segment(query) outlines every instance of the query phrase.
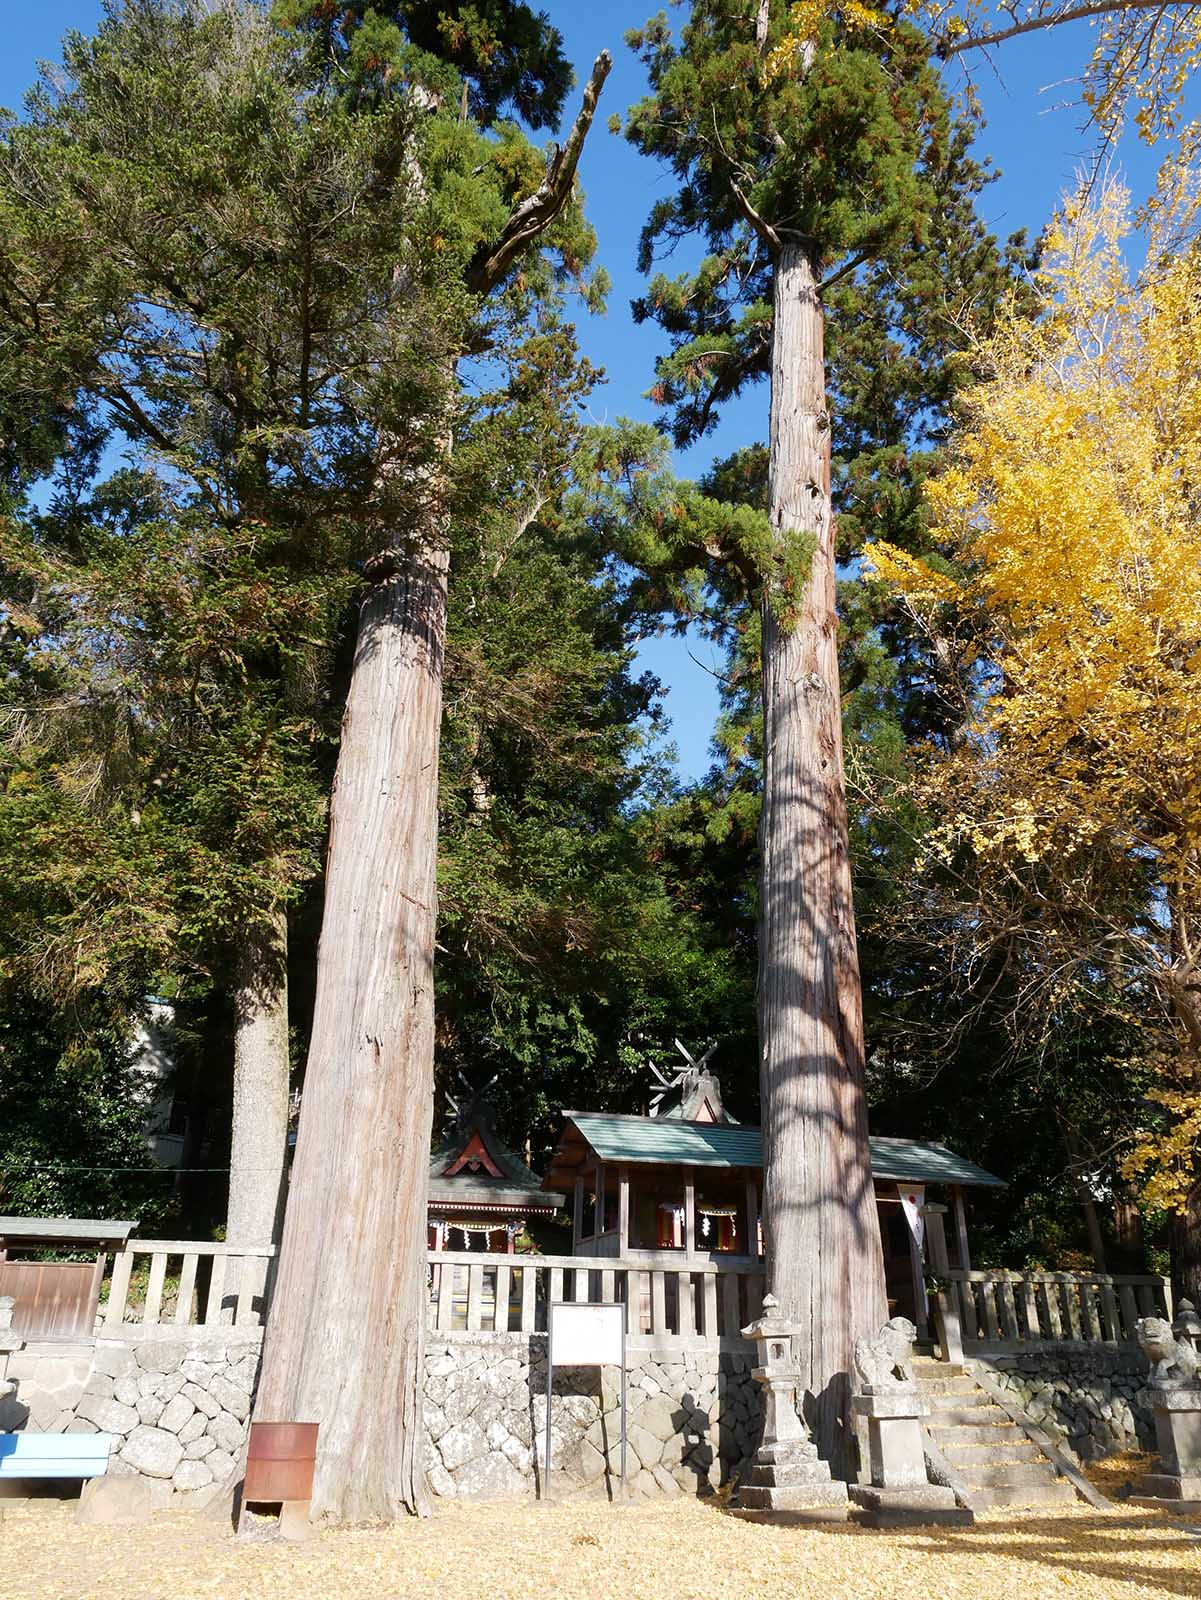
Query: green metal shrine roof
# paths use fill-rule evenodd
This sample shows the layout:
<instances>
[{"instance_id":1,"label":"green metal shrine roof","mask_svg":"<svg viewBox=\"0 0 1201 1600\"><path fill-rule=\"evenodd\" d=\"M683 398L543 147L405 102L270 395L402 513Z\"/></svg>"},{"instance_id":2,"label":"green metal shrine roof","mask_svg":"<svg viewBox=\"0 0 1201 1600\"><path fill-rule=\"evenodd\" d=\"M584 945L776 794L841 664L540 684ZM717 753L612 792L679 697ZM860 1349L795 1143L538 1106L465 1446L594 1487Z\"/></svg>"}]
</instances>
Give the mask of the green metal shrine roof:
<instances>
[{"instance_id":1,"label":"green metal shrine roof","mask_svg":"<svg viewBox=\"0 0 1201 1600\"><path fill-rule=\"evenodd\" d=\"M721 1167L760 1168L763 1164L761 1132L759 1127L695 1122L631 1115L564 1111L565 1120L573 1124L602 1161ZM957 1184L980 1187L1005 1187L1004 1181L940 1144L889 1137L870 1137L872 1176L900 1182Z\"/></svg>"},{"instance_id":2,"label":"green metal shrine roof","mask_svg":"<svg viewBox=\"0 0 1201 1600\"><path fill-rule=\"evenodd\" d=\"M1005 1181L939 1143L930 1143L894 1137L873 1136L869 1138L873 1176L902 1182L958 1184L968 1186L1000 1188L1006 1186Z\"/></svg>"}]
</instances>

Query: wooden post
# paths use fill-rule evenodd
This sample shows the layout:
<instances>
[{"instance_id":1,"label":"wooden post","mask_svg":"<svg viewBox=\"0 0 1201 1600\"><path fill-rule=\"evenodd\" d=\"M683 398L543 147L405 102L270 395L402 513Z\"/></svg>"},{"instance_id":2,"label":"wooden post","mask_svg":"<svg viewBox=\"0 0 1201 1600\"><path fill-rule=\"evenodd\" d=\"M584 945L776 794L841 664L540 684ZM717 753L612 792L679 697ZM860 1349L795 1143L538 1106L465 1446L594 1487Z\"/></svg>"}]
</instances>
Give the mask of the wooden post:
<instances>
[{"instance_id":1,"label":"wooden post","mask_svg":"<svg viewBox=\"0 0 1201 1600\"><path fill-rule=\"evenodd\" d=\"M630 1180L628 1167L622 1166L619 1170L618 1211L619 1257L623 1258L627 1256L629 1248L630 1198Z\"/></svg>"},{"instance_id":2,"label":"wooden post","mask_svg":"<svg viewBox=\"0 0 1201 1600\"><path fill-rule=\"evenodd\" d=\"M971 1264L966 1219L966 1213L962 1186L954 1185L951 1191L954 1205L960 1270L971 1272Z\"/></svg>"},{"instance_id":3,"label":"wooden post","mask_svg":"<svg viewBox=\"0 0 1201 1600\"><path fill-rule=\"evenodd\" d=\"M746 1221L747 1235L745 1252L752 1260L758 1258L760 1254L758 1240L759 1222L758 1189L757 1179L749 1175L746 1181Z\"/></svg>"},{"instance_id":4,"label":"wooden post","mask_svg":"<svg viewBox=\"0 0 1201 1600\"><path fill-rule=\"evenodd\" d=\"M89 1293L89 1298L91 1325L90 1331L94 1330L99 1308L99 1297L102 1284L107 1255L107 1251L101 1250L97 1255L93 1270ZM4 1251L0 1247L0 1263L4 1260Z\"/></svg>"},{"instance_id":5,"label":"wooden post","mask_svg":"<svg viewBox=\"0 0 1201 1600\"><path fill-rule=\"evenodd\" d=\"M935 1320L942 1359L950 1364L963 1365L962 1334L955 1288L949 1281L950 1266L945 1233L944 1218L947 1208L939 1204L927 1204L922 1207L929 1258L934 1273L948 1285L935 1296Z\"/></svg>"},{"instance_id":6,"label":"wooden post","mask_svg":"<svg viewBox=\"0 0 1201 1600\"><path fill-rule=\"evenodd\" d=\"M573 1254L578 1254L582 1236L583 1198L584 1188L584 1179L582 1173L575 1179L573 1206Z\"/></svg>"},{"instance_id":7,"label":"wooden post","mask_svg":"<svg viewBox=\"0 0 1201 1600\"><path fill-rule=\"evenodd\" d=\"M684 1188L684 1249L686 1257L691 1258L695 1253L696 1244L695 1227L695 1190L694 1175L691 1169L686 1169Z\"/></svg>"},{"instance_id":8,"label":"wooden post","mask_svg":"<svg viewBox=\"0 0 1201 1600\"><path fill-rule=\"evenodd\" d=\"M112 1275L110 1281L110 1293L105 1315L105 1329L119 1328L123 1322L133 1260L133 1252L127 1243L122 1250L115 1255Z\"/></svg>"},{"instance_id":9,"label":"wooden post","mask_svg":"<svg viewBox=\"0 0 1201 1600\"><path fill-rule=\"evenodd\" d=\"M606 1230L606 1170L603 1163L598 1162L594 1172L595 1195L593 1225L593 1238L599 1238Z\"/></svg>"}]
</instances>

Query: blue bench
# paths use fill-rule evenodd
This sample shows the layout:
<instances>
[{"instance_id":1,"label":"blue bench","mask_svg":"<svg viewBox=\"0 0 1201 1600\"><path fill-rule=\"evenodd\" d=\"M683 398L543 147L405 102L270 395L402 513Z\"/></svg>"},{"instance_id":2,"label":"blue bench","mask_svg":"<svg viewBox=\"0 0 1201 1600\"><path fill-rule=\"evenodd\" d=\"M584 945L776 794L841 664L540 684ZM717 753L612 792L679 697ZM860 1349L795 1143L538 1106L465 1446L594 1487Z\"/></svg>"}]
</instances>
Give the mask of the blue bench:
<instances>
[{"instance_id":1,"label":"blue bench","mask_svg":"<svg viewBox=\"0 0 1201 1600\"><path fill-rule=\"evenodd\" d=\"M64 1479L89 1479L106 1474L110 1454L116 1436L105 1433L21 1433L0 1433L0 1480L31 1478Z\"/></svg>"}]
</instances>

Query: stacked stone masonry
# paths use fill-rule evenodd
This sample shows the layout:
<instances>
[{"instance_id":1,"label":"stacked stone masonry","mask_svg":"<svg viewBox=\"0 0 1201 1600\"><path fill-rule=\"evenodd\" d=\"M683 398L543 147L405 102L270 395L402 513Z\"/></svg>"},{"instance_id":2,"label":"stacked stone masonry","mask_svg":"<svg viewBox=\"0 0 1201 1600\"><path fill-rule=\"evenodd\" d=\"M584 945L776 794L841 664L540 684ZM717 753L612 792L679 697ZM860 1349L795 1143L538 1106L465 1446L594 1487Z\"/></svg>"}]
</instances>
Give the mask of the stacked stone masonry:
<instances>
[{"instance_id":1,"label":"stacked stone masonry","mask_svg":"<svg viewBox=\"0 0 1201 1600\"><path fill-rule=\"evenodd\" d=\"M3 1403L0 1427L45 1432L102 1432L117 1436L108 1470L114 1475L136 1474L160 1482L166 1491L200 1500L232 1470L244 1443L258 1369L260 1338L257 1330L242 1336L231 1329L227 1338L195 1340L97 1341L93 1348L79 1347L76 1354L56 1354L48 1346L30 1347L10 1357L8 1376L16 1392Z\"/></svg>"},{"instance_id":2,"label":"stacked stone masonry","mask_svg":"<svg viewBox=\"0 0 1201 1600\"><path fill-rule=\"evenodd\" d=\"M188 1503L199 1503L232 1468L244 1445L259 1361L261 1331L259 1329L180 1330L180 1338L98 1340L61 1349L29 1347L10 1356L8 1373L16 1392L0 1401L0 1431L105 1432L118 1436L110 1471L142 1475ZM475 1498L533 1497L542 1487L546 1380L543 1335L443 1335L426 1346L425 1414L430 1487L441 1496ZM761 1403L749 1353L704 1348L628 1351L628 1481L637 1497L705 1493L746 1474L761 1428ZM1154 1423L1142 1397L1147 1363L1137 1352L1065 1346L971 1362L992 1374L1027 1415L1082 1461L1136 1448L1154 1449ZM614 1370L577 1369L557 1372L552 1408L552 1495L608 1495L615 1490L619 1468L619 1376Z\"/></svg>"},{"instance_id":3,"label":"stacked stone masonry","mask_svg":"<svg viewBox=\"0 0 1201 1600\"><path fill-rule=\"evenodd\" d=\"M0 1431L28 1428L40 1432L106 1432L117 1436L110 1472L145 1476L188 1503L200 1503L232 1467L244 1444L260 1356L260 1332L228 1330L179 1338L101 1340L57 1353L44 1345L17 1352L8 1368L16 1393L0 1403ZM482 1498L533 1497L538 1491L543 1467L546 1377L544 1336L453 1335L427 1347L425 1412L431 1488L440 1496ZM627 1479L638 1497L705 1492L728 1480L753 1454L760 1427L760 1403L748 1355L697 1350L666 1353L629 1352ZM552 1407L552 1494L605 1496L615 1488L620 1470L620 1384L617 1372L578 1369L557 1372Z\"/></svg>"},{"instance_id":4,"label":"stacked stone masonry","mask_svg":"<svg viewBox=\"0 0 1201 1600\"><path fill-rule=\"evenodd\" d=\"M544 1473L546 1370L544 1338L512 1335L460 1336L430 1344L426 1358L425 1414L430 1485L441 1497L526 1498L537 1493ZM640 1497L704 1493L719 1486L745 1465L754 1450L761 1424L760 1405L748 1355L689 1349L678 1353L630 1350L627 1374L627 1477L632 1492ZM620 1377L614 1369L557 1369L552 1404L550 1495L611 1495L618 1485L620 1470Z\"/></svg>"},{"instance_id":5,"label":"stacked stone masonry","mask_svg":"<svg viewBox=\"0 0 1201 1600\"><path fill-rule=\"evenodd\" d=\"M1090 1461L1126 1451L1154 1449L1155 1438L1154 1419L1142 1396L1147 1380L1147 1361L1136 1348L1120 1351L1062 1345L1027 1354L974 1359L970 1364L992 1375L1027 1416L1080 1461Z\"/></svg>"}]
</instances>

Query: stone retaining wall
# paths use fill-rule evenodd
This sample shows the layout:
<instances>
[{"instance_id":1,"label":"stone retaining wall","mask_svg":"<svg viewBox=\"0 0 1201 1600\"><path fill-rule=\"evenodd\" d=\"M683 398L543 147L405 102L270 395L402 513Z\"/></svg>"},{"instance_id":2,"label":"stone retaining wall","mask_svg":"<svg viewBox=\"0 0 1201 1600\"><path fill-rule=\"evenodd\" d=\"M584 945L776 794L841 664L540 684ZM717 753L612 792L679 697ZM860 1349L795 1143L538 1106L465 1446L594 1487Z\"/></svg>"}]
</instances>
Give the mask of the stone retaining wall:
<instances>
[{"instance_id":1,"label":"stone retaining wall","mask_svg":"<svg viewBox=\"0 0 1201 1600\"><path fill-rule=\"evenodd\" d=\"M1147 1361L1137 1349L1117 1350L1062 1344L1026 1354L972 1358L969 1364L988 1371L1034 1421L1083 1462L1126 1451L1154 1449L1154 1420L1141 1398L1147 1376Z\"/></svg>"},{"instance_id":2,"label":"stone retaining wall","mask_svg":"<svg viewBox=\"0 0 1201 1600\"><path fill-rule=\"evenodd\" d=\"M425 1406L430 1485L438 1495L477 1498L511 1498L535 1495L544 1470L546 1368L544 1335L445 1336L427 1346ZM711 1350L645 1351L629 1350L627 1376L627 1474L632 1491L644 1497L705 1492L727 1480L755 1450L760 1426L760 1405L748 1355ZM612 1369L557 1370L552 1401L551 1496L610 1493L620 1474L620 1379Z\"/></svg>"},{"instance_id":3,"label":"stone retaining wall","mask_svg":"<svg viewBox=\"0 0 1201 1600\"><path fill-rule=\"evenodd\" d=\"M106 1338L69 1347L31 1346L10 1356L8 1374L16 1393L0 1402L0 1432L25 1427L41 1432L110 1432L118 1437L110 1471L139 1474L196 1503L229 1472L242 1449L258 1370L261 1330L225 1328ZM429 1339L426 1358L425 1413L430 1486L437 1495L474 1498L533 1497L542 1485L545 1424L545 1335L452 1334ZM720 1351L699 1344L694 1350L629 1350L628 1478L639 1497L708 1492L742 1470L757 1445L761 1414L751 1357L737 1347ZM1153 1419L1141 1400L1147 1365L1139 1352L1061 1345L1027 1353L975 1358L1031 1417L1082 1460L1154 1445ZM610 1494L619 1472L619 1384L616 1372L578 1369L558 1372L552 1406L552 1496Z\"/></svg>"},{"instance_id":4,"label":"stone retaining wall","mask_svg":"<svg viewBox=\"0 0 1201 1600\"><path fill-rule=\"evenodd\" d=\"M259 1363L261 1331L228 1329L216 1336L184 1329L176 1339L97 1339L94 1345L58 1352L46 1344L28 1347L10 1356L7 1375L16 1392L1 1403L0 1430L24 1428L39 1432L105 1432L118 1436L108 1470L113 1474L138 1474L163 1484L164 1490L200 1499L231 1470L243 1445Z\"/></svg>"},{"instance_id":5,"label":"stone retaining wall","mask_svg":"<svg viewBox=\"0 0 1201 1600\"><path fill-rule=\"evenodd\" d=\"M17 1392L0 1403L0 1431L107 1432L118 1437L109 1469L115 1474L138 1473L196 1504L229 1472L244 1442L260 1357L261 1331L181 1329L179 1337L103 1339L58 1350L46 1345L28 1347L10 1357L8 1376ZM546 1374L544 1335L457 1335L431 1339L427 1346L425 1408L430 1485L437 1495L482 1498L533 1497L543 1476ZM642 1497L703 1492L726 1481L755 1450L761 1409L748 1355L703 1349L675 1352L629 1351L627 1469L631 1489ZM619 1475L620 1389L616 1372L577 1369L557 1373L552 1408L552 1494L607 1494Z\"/></svg>"}]
</instances>

